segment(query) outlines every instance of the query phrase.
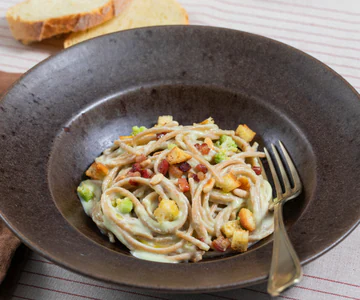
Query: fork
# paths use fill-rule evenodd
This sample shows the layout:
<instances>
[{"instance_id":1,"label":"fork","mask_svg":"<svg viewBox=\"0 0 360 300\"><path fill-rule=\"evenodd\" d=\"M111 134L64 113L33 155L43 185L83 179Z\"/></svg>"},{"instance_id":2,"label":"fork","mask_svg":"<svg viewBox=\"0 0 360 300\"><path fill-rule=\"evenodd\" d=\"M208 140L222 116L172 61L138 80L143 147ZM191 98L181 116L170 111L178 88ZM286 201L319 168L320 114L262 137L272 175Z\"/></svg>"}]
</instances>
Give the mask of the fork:
<instances>
[{"instance_id":1,"label":"fork","mask_svg":"<svg viewBox=\"0 0 360 300\"><path fill-rule=\"evenodd\" d=\"M298 196L302 190L302 185L297 171L290 157L283 144L279 140L279 144L293 180L293 187L291 187L290 182L279 154L274 144L271 144L272 151L274 155L276 164L277 164L281 175L284 188L284 192L283 193L281 185L271 157L266 147L264 150L270 169L272 175L277 197L274 201L274 239L271 265L267 289L269 294L273 296L277 296L287 288L299 282L302 278L302 270L299 259L290 241L285 228L283 220L283 206L285 202Z\"/></svg>"}]
</instances>

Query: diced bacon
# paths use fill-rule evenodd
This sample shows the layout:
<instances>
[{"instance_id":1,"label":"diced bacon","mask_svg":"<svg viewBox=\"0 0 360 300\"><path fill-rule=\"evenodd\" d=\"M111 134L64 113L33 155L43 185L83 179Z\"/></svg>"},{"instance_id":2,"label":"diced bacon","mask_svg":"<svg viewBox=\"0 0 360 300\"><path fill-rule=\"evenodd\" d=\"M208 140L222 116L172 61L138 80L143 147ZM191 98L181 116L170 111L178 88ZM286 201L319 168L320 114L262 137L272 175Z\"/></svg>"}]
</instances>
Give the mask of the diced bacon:
<instances>
[{"instance_id":1,"label":"diced bacon","mask_svg":"<svg viewBox=\"0 0 360 300\"><path fill-rule=\"evenodd\" d=\"M202 164L199 164L195 166L195 170L198 172L207 173L208 170L206 166Z\"/></svg>"},{"instance_id":2,"label":"diced bacon","mask_svg":"<svg viewBox=\"0 0 360 300\"><path fill-rule=\"evenodd\" d=\"M190 187L188 181L187 182L186 178L179 178L178 180L178 184L180 189L182 192L186 192L190 190Z\"/></svg>"},{"instance_id":3,"label":"diced bacon","mask_svg":"<svg viewBox=\"0 0 360 300\"><path fill-rule=\"evenodd\" d=\"M190 170L191 168L190 164L186 162L184 162L179 165L179 169L184 172L186 172Z\"/></svg>"},{"instance_id":4,"label":"diced bacon","mask_svg":"<svg viewBox=\"0 0 360 300\"><path fill-rule=\"evenodd\" d=\"M170 165L169 168L169 173L172 177L179 178L183 175L183 171L180 170L179 167L178 167L174 165Z\"/></svg>"},{"instance_id":5,"label":"diced bacon","mask_svg":"<svg viewBox=\"0 0 360 300\"><path fill-rule=\"evenodd\" d=\"M225 237L221 235L216 239L212 241L212 246L215 250L220 252L224 252L229 248L231 244L228 238L225 238Z\"/></svg>"},{"instance_id":6,"label":"diced bacon","mask_svg":"<svg viewBox=\"0 0 360 300\"><path fill-rule=\"evenodd\" d=\"M254 172L258 175L259 175L263 172L262 171L260 166L253 166L252 168Z\"/></svg>"},{"instance_id":7,"label":"diced bacon","mask_svg":"<svg viewBox=\"0 0 360 300\"><path fill-rule=\"evenodd\" d=\"M141 177L146 178L151 178L152 172L148 169L143 169L145 170L141 170L140 173L141 173Z\"/></svg>"},{"instance_id":8,"label":"diced bacon","mask_svg":"<svg viewBox=\"0 0 360 300\"><path fill-rule=\"evenodd\" d=\"M188 175L188 178L192 178L195 180L193 181L199 182L200 180L197 174L191 173L191 171Z\"/></svg>"},{"instance_id":9,"label":"diced bacon","mask_svg":"<svg viewBox=\"0 0 360 300\"><path fill-rule=\"evenodd\" d=\"M208 144L204 143L200 144L198 143L194 145L197 149L198 150L199 150L202 155L206 155L210 152L210 148L209 148Z\"/></svg>"},{"instance_id":10,"label":"diced bacon","mask_svg":"<svg viewBox=\"0 0 360 300\"><path fill-rule=\"evenodd\" d=\"M158 171L164 175L164 177L167 173L169 168L169 164L167 160L165 159L163 159L160 163L158 167Z\"/></svg>"},{"instance_id":11,"label":"diced bacon","mask_svg":"<svg viewBox=\"0 0 360 300\"><path fill-rule=\"evenodd\" d=\"M131 172L140 172L141 168L140 163L135 163L132 165Z\"/></svg>"}]
</instances>

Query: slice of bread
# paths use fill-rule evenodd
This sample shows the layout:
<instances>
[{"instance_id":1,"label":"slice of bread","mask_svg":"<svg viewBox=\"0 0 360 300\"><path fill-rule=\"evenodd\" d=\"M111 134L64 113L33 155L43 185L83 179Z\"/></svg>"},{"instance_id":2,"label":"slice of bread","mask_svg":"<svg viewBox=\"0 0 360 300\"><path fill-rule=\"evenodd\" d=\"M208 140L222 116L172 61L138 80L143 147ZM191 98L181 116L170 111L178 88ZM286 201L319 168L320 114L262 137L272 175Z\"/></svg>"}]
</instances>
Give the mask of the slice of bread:
<instances>
[{"instance_id":1,"label":"slice of bread","mask_svg":"<svg viewBox=\"0 0 360 300\"><path fill-rule=\"evenodd\" d=\"M102 35L122 30L143 27L159 25L173 25L188 24L188 13L174 0L128 0L127 4L119 14L118 16L100 25L82 32L73 33L68 36L64 43L64 47L66 48L83 41L92 38Z\"/></svg>"},{"instance_id":2,"label":"slice of bread","mask_svg":"<svg viewBox=\"0 0 360 300\"><path fill-rule=\"evenodd\" d=\"M127 0L28 0L11 7L7 12L6 17L11 31L14 37L25 44L28 44L35 41L39 41L59 34L77 31L82 31L100 24L112 18L122 10L122 7Z\"/></svg>"}]
</instances>

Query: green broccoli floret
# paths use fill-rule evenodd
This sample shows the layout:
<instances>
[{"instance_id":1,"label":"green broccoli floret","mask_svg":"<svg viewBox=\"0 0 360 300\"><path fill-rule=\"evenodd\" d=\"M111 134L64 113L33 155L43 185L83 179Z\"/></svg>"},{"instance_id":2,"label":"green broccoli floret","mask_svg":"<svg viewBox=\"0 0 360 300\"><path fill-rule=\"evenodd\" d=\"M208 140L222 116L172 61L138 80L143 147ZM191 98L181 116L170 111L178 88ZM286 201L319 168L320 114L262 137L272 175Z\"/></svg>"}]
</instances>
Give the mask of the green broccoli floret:
<instances>
[{"instance_id":1,"label":"green broccoli floret","mask_svg":"<svg viewBox=\"0 0 360 300\"><path fill-rule=\"evenodd\" d=\"M216 146L227 151L231 151L236 152L238 151L238 148L236 142L229 136L225 135L221 135L219 140L215 143Z\"/></svg>"},{"instance_id":2,"label":"green broccoli floret","mask_svg":"<svg viewBox=\"0 0 360 300\"><path fill-rule=\"evenodd\" d=\"M141 132L142 132L148 129L144 126L138 127L139 126L134 126L132 127L132 131L131 135L134 136L135 136Z\"/></svg>"},{"instance_id":3,"label":"green broccoli floret","mask_svg":"<svg viewBox=\"0 0 360 300\"><path fill-rule=\"evenodd\" d=\"M80 197L86 202L87 202L93 199L95 195L94 192L94 187L91 185L84 182L82 182L77 189L79 196Z\"/></svg>"},{"instance_id":4,"label":"green broccoli floret","mask_svg":"<svg viewBox=\"0 0 360 300\"><path fill-rule=\"evenodd\" d=\"M221 162L227 159L227 157L225 153L223 152L219 152L214 155L214 160L216 164Z\"/></svg>"}]
</instances>

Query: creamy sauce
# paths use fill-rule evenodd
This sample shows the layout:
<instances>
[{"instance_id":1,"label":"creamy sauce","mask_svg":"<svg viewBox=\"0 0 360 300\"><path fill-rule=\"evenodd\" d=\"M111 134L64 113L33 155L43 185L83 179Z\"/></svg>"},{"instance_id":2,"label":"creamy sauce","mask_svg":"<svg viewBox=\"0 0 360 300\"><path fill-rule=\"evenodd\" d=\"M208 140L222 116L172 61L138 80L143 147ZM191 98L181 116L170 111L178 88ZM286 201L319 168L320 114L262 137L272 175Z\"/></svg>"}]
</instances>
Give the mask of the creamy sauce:
<instances>
[{"instance_id":1,"label":"creamy sauce","mask_svg":"<svg viewBox=\"0 0 360 300\"><path fill-rule=\"evenodd\" d=\"M79 193L78 192L78 196L81 201L81 203L86 214L91 217L92 212L93 208L98 201L100 201L101 193L101 186L102 182L101 181L93 180L87 180L82 182L86 184L90 187L91 187L93 194L94 192L94 197L92 200L86 201L82 199Z\"/></svg>"}]
</instances>

